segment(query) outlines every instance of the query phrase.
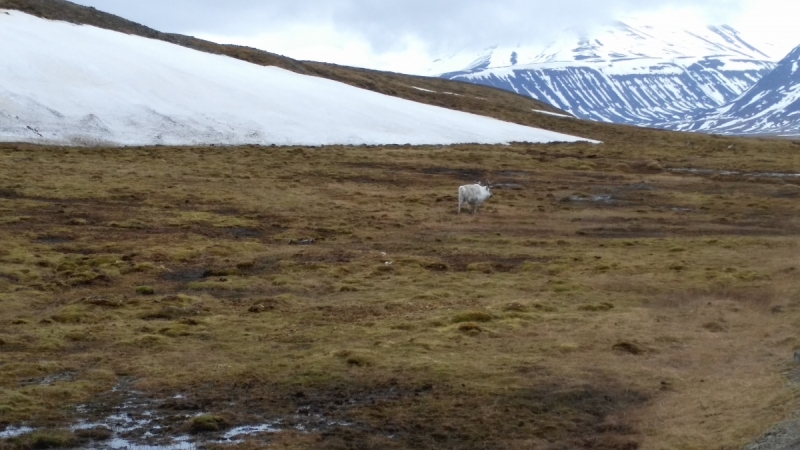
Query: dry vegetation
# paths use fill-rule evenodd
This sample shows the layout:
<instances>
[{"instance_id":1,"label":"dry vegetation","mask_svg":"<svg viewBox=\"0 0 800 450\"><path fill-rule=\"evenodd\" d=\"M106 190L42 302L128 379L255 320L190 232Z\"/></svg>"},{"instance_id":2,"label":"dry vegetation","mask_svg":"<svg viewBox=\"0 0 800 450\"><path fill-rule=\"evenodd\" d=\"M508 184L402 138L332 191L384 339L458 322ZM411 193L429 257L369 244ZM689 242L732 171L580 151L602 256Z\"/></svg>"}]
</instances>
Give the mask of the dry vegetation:
<instances>
[{"instance_id":1,"label":"dry vegetation","mask_svg":"<svg viewBox=\"0 0 800 450\"><path fill-rule=\"evenodd\" d=\"M94 419L123 398L121 385L140 400L182 398L159 406L167 433L213 437L233 426L282 420L281 432L255 436L241 448L269 444L299 448L579 448L608 449L737 448L789 414L794 396L785 376L800 326L797 260L798 188L793 177L763 177L759 172L800 170L796 144L786 141L737 140L639 130L640 148L631 136L604 144L418 147L64 149L0 144L0 423L44 427L32 435L6 441L5 446L70 445L92 436L64 431L79 418ZM458 184L488 178L502 185L478 215L455 215L455 191ZM736 169L741 174L681 173L668 168Z\"/></svg>"}]
</instances>

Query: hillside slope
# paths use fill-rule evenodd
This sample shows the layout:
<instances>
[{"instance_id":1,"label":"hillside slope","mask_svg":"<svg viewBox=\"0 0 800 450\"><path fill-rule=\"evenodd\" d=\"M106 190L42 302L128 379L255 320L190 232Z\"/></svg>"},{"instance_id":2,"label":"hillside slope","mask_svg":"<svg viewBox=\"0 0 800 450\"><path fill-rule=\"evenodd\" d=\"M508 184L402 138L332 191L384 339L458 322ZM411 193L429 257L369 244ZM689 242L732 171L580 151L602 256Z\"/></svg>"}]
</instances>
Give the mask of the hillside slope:
<instances>
[{"instance_id":1,"label":"hillside slope","mask_svg":"<svg viewBox=\"0 0 800 450\"><path fill-rule=\"evenodd\" d=\"M539 127L554 131L568 133L584 132L598 135L608 132L608 128L597 129L593 123L564 120L540 114L531 114L532 109L564 114L560 110L546 103L498 89L437 78L414 76L314 62L298 61L261 50L242 46L218 44L187 36L160 32L108 13L62 0L0 0L0 8L19 10L38 17L94 26L105 29L168 42L209 53L223 55L260 65L280 67L297 73L313 75L338 81L357 87L418 102L487 116L524 125Z\"/></svg>"},{"instance_id":2,"label":"hillside slope","mask_svg":"<svg viewBox=\"0 0 800 450\"><path fill-rule=\"evenodd\" d=\"M16 11L0 14L0 40L7 44L0 48L0 69L5 75L0 86L0 139L45 143L90 145L103 144L120 145L273 144L286 145L379 144L429 144L574 141L573 137L387 96L324 79L295 73L275 67L264 67L221 56L200 52L158 41L97 28L42 19Z\"/></svg>"}]
</instances>

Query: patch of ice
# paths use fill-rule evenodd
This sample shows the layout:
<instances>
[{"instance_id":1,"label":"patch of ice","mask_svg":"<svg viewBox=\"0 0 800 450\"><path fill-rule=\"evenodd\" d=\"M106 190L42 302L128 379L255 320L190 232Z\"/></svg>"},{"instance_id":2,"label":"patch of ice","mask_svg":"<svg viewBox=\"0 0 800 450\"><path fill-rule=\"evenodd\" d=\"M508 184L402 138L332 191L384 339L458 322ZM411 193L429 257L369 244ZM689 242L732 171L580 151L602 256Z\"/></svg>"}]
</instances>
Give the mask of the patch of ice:
<instances>
[{"instance_id":1,"label":"patch of ice","mask_svg":"<svg viewBox=\"0 0 800 450\"><path fill-rule=\"evenodd\" d=\"M739 175L758 178L760 177L765 178L800 178L800 173L765 172L746 172L708 169L688 168L668 168L667 170L671 172L682 173L704 174L723 175Z\"/></svg>"},{"instance_id":2,"label":"patch of ice","mask_svg":"<svg viewBox=\"0 0 800 450\"><path fill-rule=\"evenodd\" d=\"M532 111L542 114L544 114L558 117L569 118L575 118L574 116L556 113L542 110L532 109Z\"/></svg>"},{"instance_id":3,"label":"patch of ice","mask_svg":"<svg viewBox=\"0 0 800 450\"><path fill-rule=\"evenodd\" d=\"M612 201L613 199L612 195L598 195L586 197L574 195L569 197L570 201L582 202L586 201L590 202L594 202L607 203Z\"/></svg>"},{"instance_id":4,"label":"patch of ice","mask_svg":"<svg viewBox=\"0 0 800 450\"><path fill-rule=\"evenodd\" d=\"M190 438L182 436L174 439L172 444L160 445L135 444L125 439L119 438L115 438L103 443L104 444L102 448L108 448L116 450L195 450L199 447L187 440Z\"/></svg>"},{"instance_id":5,"label":"patch of ice","mask_svg":"<svg viewBox=\"0 0 800 450\"><path fill-rule=\"evenodd\" d=\"M226 432L222 437L225 440L231 440L240 436L254 435L264 433L275 433L281 431L277 426L277 423L270 423L268 424L236 427Z\"/></svg>"},{"instance_id":6,"label":"patch of ice","mask_svg":"<svg viewBox=\"0 0 800 450\"><path fill-rule=\"evenodd\" d=\"M0 431L0 439L8 439L21 436L35 431L33 428L25 426L16 427L14 426L7 426L4 431Z\"/></svg>"}]
</instances>

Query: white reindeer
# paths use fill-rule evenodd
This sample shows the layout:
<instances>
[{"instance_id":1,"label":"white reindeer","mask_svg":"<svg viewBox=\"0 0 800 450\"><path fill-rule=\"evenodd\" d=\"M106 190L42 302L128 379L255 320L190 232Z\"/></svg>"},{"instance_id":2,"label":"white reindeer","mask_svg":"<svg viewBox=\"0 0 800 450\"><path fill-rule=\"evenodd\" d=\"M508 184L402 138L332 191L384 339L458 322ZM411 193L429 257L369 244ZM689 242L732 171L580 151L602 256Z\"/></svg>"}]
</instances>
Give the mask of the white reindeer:
<instances>
[{"instance_id":1,"label":"white reindeer","mask_svg":"<svg viewBox=\"0 0 800 450\"><path fill-rule=\"evenodd\" d=\"M486 187L478 182L474 184L460 186L458 192L458 214L460 214L462 205L464 204L468 204L472 206L471 213L477 212L478 209L482 203L493 196L491 192L491 183L487 183Z\"/></svg>"}]
</instances>

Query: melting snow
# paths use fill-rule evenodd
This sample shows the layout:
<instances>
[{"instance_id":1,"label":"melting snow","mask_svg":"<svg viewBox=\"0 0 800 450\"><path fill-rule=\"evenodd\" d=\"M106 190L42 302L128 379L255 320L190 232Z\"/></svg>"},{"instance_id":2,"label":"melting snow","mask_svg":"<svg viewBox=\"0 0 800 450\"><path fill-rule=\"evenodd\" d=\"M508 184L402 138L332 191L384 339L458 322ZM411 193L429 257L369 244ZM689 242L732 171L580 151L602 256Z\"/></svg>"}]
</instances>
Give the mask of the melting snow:
<instances>
[{"instance_id":1,"label":"melting snow","mask_svg":"<svg viewBox=\"0 0 800 450\"><path fill-rule=\"evenodd\" d=\"M26 426L14 427L15 426L10 426L1 431L0 432L0 439L8 439L24 435L30 433L34 431L34 429Z\"/></svg>"},{"instance_id":2,"label":"melting snow","mask_svg":"<svg viewBox=\"0 0 800 450\"><path fill-rule=\"evenodd\" d=\"M386 96L318 77L305 76L274 67L262 67L231 58L199 52L168 43L87 26L44 20L14 10L0 17L0 140L75 145L117 145L276 144L280 145L381 144L429 144L579 141L584 139Z\"/></svg>"},{"instance_id":3,"label":"melting snow","mask_svg":"<svg viewBox=\"0 0 800 450\"><path fill-rule=\"evenodd\" d=\"M542 110L532 109L532 111L542 114L544 114L558 117L569 118L574 118L573 116L562 114L546 111Z\"/></svg>"}]
</instances>

